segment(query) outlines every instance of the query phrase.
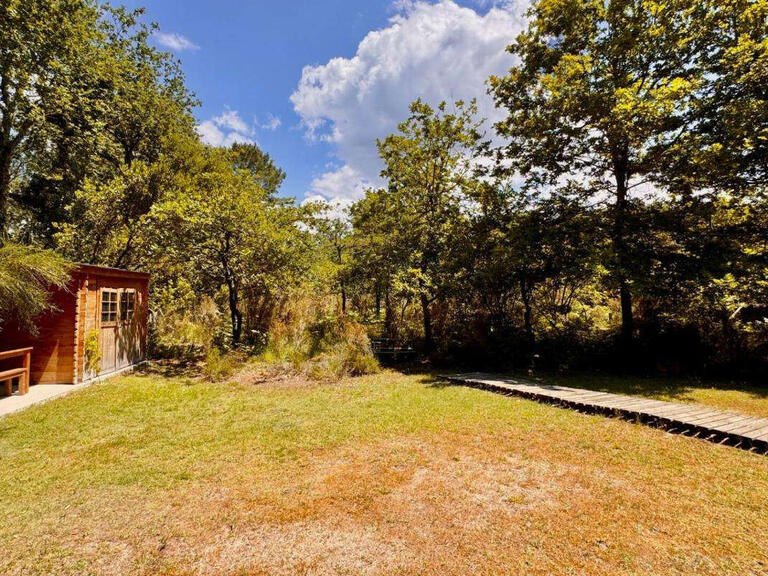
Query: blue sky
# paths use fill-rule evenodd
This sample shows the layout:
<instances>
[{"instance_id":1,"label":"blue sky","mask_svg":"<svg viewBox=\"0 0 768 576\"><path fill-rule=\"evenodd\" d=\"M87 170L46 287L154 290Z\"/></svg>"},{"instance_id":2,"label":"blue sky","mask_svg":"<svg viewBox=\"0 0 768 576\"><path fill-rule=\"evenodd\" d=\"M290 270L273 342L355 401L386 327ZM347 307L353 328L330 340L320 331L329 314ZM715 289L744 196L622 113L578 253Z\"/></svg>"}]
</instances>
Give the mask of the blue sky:
<instances>
[{"instance_id":1,"label":"blue sky","mask_svg":"<svg viewBox=\"0 0 768 576\"><path fill-rule=\"evenodd\" d=\"M348 202L360 197L366 186L379 184L375 140L395 130L397 122L407 115L407 103L419 96L434 102L444 99L480 97L484 116L495 117L485 92L484 80L492 73L503 73L513 62L503 48L520 32L524 1L485 2L481 0L394 1L311 0L223 0L213 1L123 0L128 7L146 7L146 19L159 23L161 33L153 40L180 58L189 86L203 103L195 112L203 141L221 145L238 140L256 141L288 174L282 193L301 200L308 197Z\"/></svg>"}]
</instances>

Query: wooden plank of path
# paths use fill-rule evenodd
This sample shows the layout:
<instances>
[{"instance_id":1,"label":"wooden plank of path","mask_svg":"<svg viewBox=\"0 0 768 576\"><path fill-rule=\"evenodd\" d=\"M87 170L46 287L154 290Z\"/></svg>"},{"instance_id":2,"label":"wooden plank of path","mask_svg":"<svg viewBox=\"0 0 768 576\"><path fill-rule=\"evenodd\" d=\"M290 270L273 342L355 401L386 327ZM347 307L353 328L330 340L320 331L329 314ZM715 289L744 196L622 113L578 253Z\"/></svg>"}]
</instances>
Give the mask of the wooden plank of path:
<instances>
[{"instance_id":1,"label":"wooden plank of path","mask_svg":"<svg viewBox=\"0 0 768 576\"><path fill-rule=\"evenodd\" d=\"M768 453L768 419L699 405L678 403L542 383L514 378L506 378L483 373L471 373L442 376L448 381L510 395L516 395L565 407L627 418L665 429L671 432L677 432L762 453Z\"/></svg>"}]
</instances>

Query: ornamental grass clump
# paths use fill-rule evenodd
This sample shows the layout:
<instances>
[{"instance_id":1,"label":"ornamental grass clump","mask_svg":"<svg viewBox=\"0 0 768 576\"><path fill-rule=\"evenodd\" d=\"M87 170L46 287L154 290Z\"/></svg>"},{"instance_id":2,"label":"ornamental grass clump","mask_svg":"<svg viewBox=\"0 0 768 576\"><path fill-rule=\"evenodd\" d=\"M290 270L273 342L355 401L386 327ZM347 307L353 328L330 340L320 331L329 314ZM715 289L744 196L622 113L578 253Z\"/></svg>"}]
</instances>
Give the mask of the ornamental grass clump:
<instances>
[{"instance_id":1,"label":"ornamental grass clump","mask_svg":"<svg viewBox=\"0 0 768 576\"><path fill-rule=\"evenodd\" d=\"M349 376L359 376L379 372L379 365L373 354L368 336L365 327L358 323L344 318L328 318L320 321L310 328L310 333L313 337L310 349L315 353L304 363L303 370L309 377L319 380L337 379Z\"/></svg>"},{"instance_id":2,"label":"ornamental grass clump","mask_svg":"<svg viewBox=\"0 0 768 576\"><path fill-rule=\"evenodd\" d=\"M0 238L0 331L4 323L14 321L24 330L32 334L36 334L35 318L44 312L57 309L50 299L52 285L64 290L70 279L70 264L61 256L55 252L34 247L11 243L3 244Z\"/></svg>"},{"instance_id":3,"label":"ornamental grass clump","mask_svg":"<svg viewBox=\"0 0 768 576\"><path fill-rule=\"evenodd\" d=\"M336 315L328 315L317 318L310 322L293 325L278 323L272 326L269 335L269 343L259 359L267 363L281 366L284 370L305 375L316 380L332 380L350 376L357 376L379 372L379 365L373 354L365 326L348 318Z\"/></svg>"}]
</instances>

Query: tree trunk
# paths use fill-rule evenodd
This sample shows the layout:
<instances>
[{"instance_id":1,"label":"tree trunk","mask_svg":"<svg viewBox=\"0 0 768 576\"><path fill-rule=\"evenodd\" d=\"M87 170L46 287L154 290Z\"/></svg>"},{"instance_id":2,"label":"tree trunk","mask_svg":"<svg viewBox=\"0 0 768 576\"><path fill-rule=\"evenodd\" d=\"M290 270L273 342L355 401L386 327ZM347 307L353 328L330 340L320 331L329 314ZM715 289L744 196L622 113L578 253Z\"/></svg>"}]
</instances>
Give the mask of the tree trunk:
<instances>
[{"instance_id":1,"label":"tree trunk","mask_svg":"<svg viewBox=\"0 0 768 576\"><path fill-rule=\"evenodd\" d=\"M239 310L239 301L238 292L235 286L229 281L228 286L229 305L231 318L232 336L232 341L233 347L237 347L240 343L242 330L242 314Z\"/></svg>"},{"instance_id":2,"label":"tree trunk","mask_svg":"<svg viewBox=\"0 0 768 576\"><path fill-rule=\"evenodd\" d=\"M347 296L345 288L345 283L341 279L339 283L340 287L341 304L342 310L342 314L346 314ZM342 252L342 248L341 244L336 246L337 256L337 263L340 267L343 263Z\"/></svg>"},{"instance_id":3,"label":"tree trunk","mask_svg":"<svg viewBox=\"0 0 768 576\"><path fill-rule=\"evenodd\" d=\"M434 342L432 330L432 325L430 309L429 310L430 303L428 297L422 293L420 297L423 319L424 341L424 347L427 354L431 353L434 349Z\"/></svg>"},{"instance_id":4,"label":"tree trunk","mask_svg":"<svg viewBox=\"0 0 768 576\"><path fill-rule=\"evenodd\" d=\"M524 326L526 337L526 344L527 348L526 353L528 361L532 364L535 351L536 341L532 321L532 308L530 300L530 295L529 286L525 279L521 279L520 282L521 297L524 307Z\"/></svg>"},{"instance_id":5,"label":"tree trunk","mask_svg":"<svg viewBox=\"0 0 768 576\"><path fill-rule=\"evenodd\" d=\"M620 299L622 319L621 335L623 341L628 343L632 341L634 329L634 320L632 308L632 298L629 286L626 280L622 278L620 286Z\"/></svg>"},{"instance_id":6,"label":"tree trunk","mask_svg":"<svg viewBox=\"0 0 768 576\"><path fill-rule=\"evenodd\" d=\"M393 337L392 324L392 308L390 296L389 291L388 285L385 289L384 300L385 304L384 319L384 330L386 337L391 339Z\"/></svg>"},{"instance_id":7,"label":"tree trunk","mask_svg":"<svg viewBox=\"0 0 768 576\"><path fill-rule=\"evenodd\" d=\"M634 330L634 320L632 308L632 297L626 267L629 261L626 237L626 217L629 174L628 163L628 152L625 146L614 154L614 173L616 184L616 197L614 223L613 247L616 259L616 278L618 282L621 308L621 338L623 343L628 344L632 342Z\"/></svg>"},{"instance_id":8,"label":"tree trunk","mask_svg":"<svg viewBox=\"0 0 768 576\"><path fill-rule=\"evenodd\" d=\"M9 201L11 177L11 156L9 151L0 151L0 243L4 240L8 231L8 219Z\"/></svg>"},{"instance_id":9,"label":"tree trunk","mask_svg":"<svg viewBox=\"0 0 768 576\"><path fill-rule=\"evenodd\" d=\"M230 250L231 244L230 234L226 233L224 239L224 243L221 262L225 281L228 289L228 301L231 319L232 341L232 347L237 348L240 342L242 330L242 324L243 316L239 309L239 296L238 283L230 268L228 255Z\"/></svg>"}]
</instances>

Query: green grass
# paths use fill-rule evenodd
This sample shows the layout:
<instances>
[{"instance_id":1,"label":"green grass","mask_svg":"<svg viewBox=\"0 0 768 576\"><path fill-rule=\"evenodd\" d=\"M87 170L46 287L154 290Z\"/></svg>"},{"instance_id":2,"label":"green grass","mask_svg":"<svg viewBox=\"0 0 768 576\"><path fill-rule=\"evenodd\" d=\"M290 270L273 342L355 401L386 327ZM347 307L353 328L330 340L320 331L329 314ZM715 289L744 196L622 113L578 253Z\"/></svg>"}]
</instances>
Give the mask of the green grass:
<instances>
[{"instance_id":1,"label":"green grass","mask_svg":"<svg viewBox=\"0 0 768 576\"><path fill-rule=\"evenodd\" d=\"M2 574L234 574L357 573L443 574L524 572L547 574L685 573L722 574L758 573L765 568L764 537L768 530L768 458L627 423L467 388L443 385L428 376L385 373L331 383L277 380L258 385L208 382L154 375L122 377L0 420L0 533Z\"/></svg>"},{"instance_id":2,"label":"green grass","mask_svg":"<svg viewBox=\"0 0 768 576\"><path fill-rule=\"evenodd\" d=\"M214 478L232 462L244 460L274 465L310 451L350 441L363 441L374 436L425 431L447 431L479 425L485 427L501 426L511 418L504 405L492 397L477 403L477 392L467 389L413 384L423 378L399 379L383 376L339 385L275 388L216 384L152 377L128 376L0 420L0 499L11 504L3 512L19 511L27 522L44 509L60 506L59 498L78 495L80 486L139 486L162 490L190 480ZM56 501L45 497L56 494Z\"/></svg>"}]
</instances>

